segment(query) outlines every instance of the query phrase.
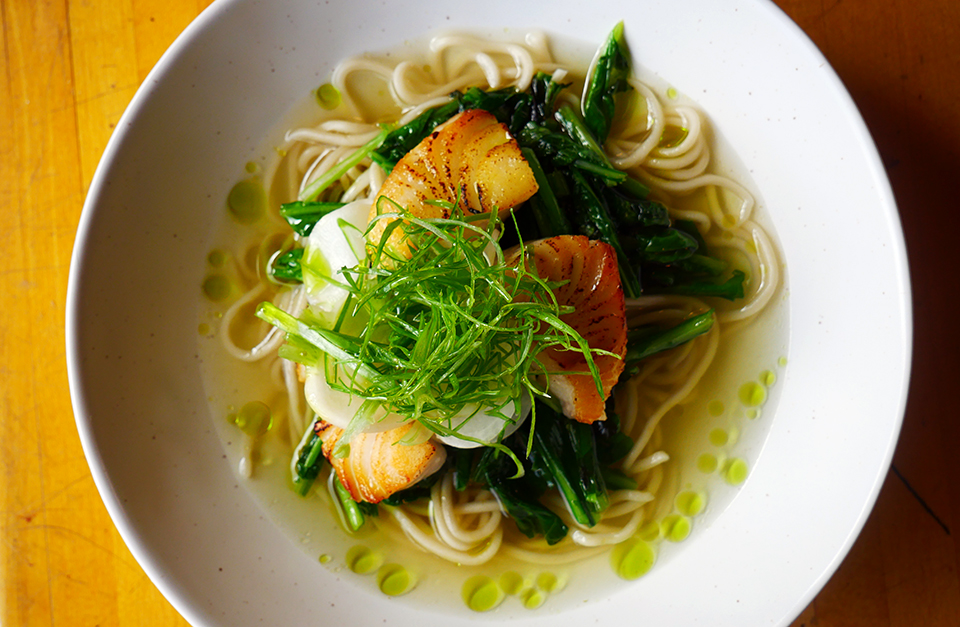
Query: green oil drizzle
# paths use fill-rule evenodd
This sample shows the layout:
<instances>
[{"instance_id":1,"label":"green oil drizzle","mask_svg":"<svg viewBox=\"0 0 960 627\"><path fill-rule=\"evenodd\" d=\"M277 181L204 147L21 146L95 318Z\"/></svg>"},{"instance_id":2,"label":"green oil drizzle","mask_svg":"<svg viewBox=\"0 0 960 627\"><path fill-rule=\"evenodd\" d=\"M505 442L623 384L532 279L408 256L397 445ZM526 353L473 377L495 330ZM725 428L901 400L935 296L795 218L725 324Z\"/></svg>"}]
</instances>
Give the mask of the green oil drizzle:
<instances>
[{"instance_id":1,"label":"green oil drizzle","mask_svg":"<svg viewBox=\"0 0 960 627\"><path fill-rule=\"evenodd\" d=\"M667 97L671 99L674 99L678 98L678 92L675 88L671 87L667 89Z\"/></svg>"},{"instance_id":2,"label":"green oil drizzle","mask_svg":"<svg viewBox=\"0 0 960 627\"><path fill-rule=\"evenodd\" d=\"M349 569L353 572L359 574L369 574L375 571L381 566L383 559L381 555L365 546L361 545L352 546L347 552L346 557L346 562Z\"/></svg>"},{"instance_id":3,"label":"green oil drizzle","mask_svg":"<svg viewBox=\"0 0 960 627\"><path fill-rule=\"evenodd\" d=\"M317 88L314 92L314 97L321 108L325 110L331 110L335 109L340 105L342 98L338 89L329 83L325 83Z\"/></svg>"},{"instance_id":4,"label":"green oil drizzle","mask_svg":"<svg viewBox=\"0 0 960 627\"><path fill-rule=\"evenodd\" d=\"M721 401L717 400L713 400L708 404L707 408L708 412L711 416L718 417L723 414L725 409L724 405Z\"/></svg>"},{"instance_id":5,"label":"green oil drizzle","mask_svg":"<svg viewBox=\"0 0 960 627\"><path fill-rule=\"evenodd\" d=\"M704 453L699 456L697 460L697 469L706 474L713 473L718 468L718 460L716 456L708 453Z\"/></svg>"},{"instance_id":6,"label":"green oil drizzle","mask_svg":"<svg viewBox=\"0 0 960 627\"><path fill-rule=\"evenodd\" d=\"M757 409L749 409L746 414L749 419L753 420L757 419L760 415L760 411Z\"/></svg>"},{"instance_id":7,"label":"green oil drizzle","mask_svg":"<svg viewBox=\"0 0 960 627\"><path fill-rule=\"evenodd\" d=\"M686 516L672 514L665 517L660 524L663 537L668 540L674 542L680 542L686 539L689 535L691 531L691 522Z\"/></svg>"},{"instance_id":8,"label":"green oil drizzle","mask_svg":"<svg viewBox=\"0 0 960 627\"><path fill-rule=\"evenodd\" d=\"M500 587L490 577L483 575L478 575L468 578L461 589L462 597L466 605L472 610L478 612L483 612L491 610L497 607L503 600L504 594Z\"/></svg>"},{"instance_id":9,"label":"green oil drizzle","mask_svg":"<svg viewBox=\"0 0 960 627\"><path fill-rule=\"evenodd\" d=\"M332 556L328 554L321 554L318 559L318 561L322 564L327 564L331 562L332 560Z\"/></svg>"},{"instance_id":10,"label":"green oil drizzle","mask_svg":"<svg viewBox=\"0 0 960 627\"><path fill-rule=\"evenodd\" d=\"M731 485L739 485L745 480L748 474L748 468L747 464L743 459L737 458L733 458L727 462L724 466L722 473L723 478Z\"/></svg>"},{"instance_id":11,"label":"green oil drizzle","mask_svg":"<svg viewBox=\"0 0 960 627\"><path fill-rule=\"evenodd\" d=\"M787 357L783 356L781 356L778 360L778 364L781 368L786 366L788 362Z\"/></svg>"},{"instance_id":12,"label":"green oil drizzle","mask_svg":"<svg viewBox=\"0 0 960 627\"><path fill-rule=\"evenodd\" d=\"M514 571L507 571L500 576L499 581L500 588L507 594L512 595L518 595L524 588L525 581L522 575Z\"/></svg>"},{"instance_id":13,"label":"green oil drizzle","mask_svg":"<svg viewBox=\"0 0 960 627\"><path fill-rule=\"evenodd\" d=\"M739 399L746 407L757 407L763 404L766 399L766 390L763 386L756 382L747 382L740 387L739 392Z\"/></svg>"},{"instance_id":14,"label":"green oil drizzle","mask_svg":"<svg viewBox=\"0 0 960 627\"><path fill-rule=\"evenodd\" d=\"M677 510L682 514L689 517L694 517L700 514L704 510L706 503L705 495L699 492L688 490L679 493L675 498L674 503Z\"/></svg>"},{"instance_id":15,"label":"green oil drizzle","mask_svg":"<svg viewBox=\"0 0 960 627\"><path fill-rule=\"evenodd\" d=\"M553 573L549 572L539 573L536 579L536 586L541 590L548 593L552 593L557 591L562 587L560 579Z\"/></svg>"},{"instance_id":16,"label":"green oil drizzle","mask_svg":"<svg viewBox=\"0 0 960 627\"><path fill-rule=\"evenodd\" d=\"M237 413L228 415L228 420L248 435L252 437L260 436L268 432L272 426L272 414L270 409L265 403L258 401L247 402Z\"/></svg>"},{"instance_id":17,"label":"green oil drizzle","mask_svg":"<svg viewBox=\"0 0 960 627\"><path fill-rule=\"evenodd\" d=\"M377 574L378 586L383 593L389 596L399 596L405 594L413 589L417 583L415 575L402 566L395 564L388 564L381 567Z\"/></svg>"},{"instance_id":18,"label":"green oil drizzle","mask_svg":"<svg viewBox=\"0 0 960 627\"><path fill-rule=\"evenodd\" d=\"M724 429L716 428L711 430L708 436L709 441L716 447L721 447L727 444L729 440L729 435Z\"/></svg>"},{"instance_id":19,"label":"green oil drizzle","mask_svg":"<svg viewBox=\"0 0 960 627\"><path fill-rule=\"evenodd\" d=\"M660 535L661 531L659 523L655 521L649 521L641 527L638 533L639 538L647 542L654 542L660 539Z\"/></svg>"},{"instance_id":20,"label":"green oil drizzle","mask_svg":"<svg viewBox=\"0 0 960 627\"><path fill-rule=\"evenodd\" d=\"M233 284L227 277L221 274L210 274L204 280L202 286L202 290L205 296L210 300L215 302L225 300L233 291Z\"/></svg>"},{"instance_id":21,"label":"green oil drizzle","mask_svg":"<svg viewBox=\"0 0 960 627\"><path fill-rule=\"evenodd\" d=\"M258 178L249 178L236 183L230 191L227 200L228 210L235 220L242 224L251 224L257 221L265 214L267 201L265 189Z\"/></svg>"},{"instance_id":22,"label":"green oil drizzle","mask_svg":"<svg viewBox=\"0 0 960 627\"><path fill-rule=\"evenodd\" d=\"M647 542L639 538L633 538L616 545L611 553L611 565L618 576L626 580L635 580L649 572L656 560L656 554L652 546Z\"/></svg>"},{"instance_id":23,"label":"green oil drizzle","mask_svg":"<svg viewBox=\"0 0 960 627\"><path fill-rule=\"evenodd\" d=\"M524 590L520 597L524 607L531 610L536 609L543 605L546 599L546 595L545 595L535 588L530 588L525 590Z\"/></svg>"},{"instance_id":24,"label":"green oil drizzle","mask_svg":"<svg viewBox=\"0 0 960 627\"><path fill-rule=\"evenodd\" d=\"M214 249L209 252L207 256L207 261L210 266L214 268L221 268L226 263L227 255L223 250Z\"/></svg>"},{"instance_id":25,"label":"green oil drizzle","mask_svg":"<svg viewBox=\"0 0 960 627\"><path fill-rule=\"evenodd\" d=\"M773 371L767 370L761 373L760 377L760 381L763 385L767 387L771 387L775 384L776 380L776 375Z\"/></svg>"},{"instance_id":26,"label":"green oil drizzle","mask_svg":"<svg viewBox=\"0 0 960 627\"><path fill-rule=\"evenodd\" d=\"M682 143L688 134L688 129L671 125L665 127L660 139L659 147L664 148L672 148Z\"/></svg>"},{"instance_id":27,"label":"green oil drizzle","mask_svg":"<svg viewBox=\"0 0 960 627\"><path fill-rule=\"evenodd\" d=\"M261 170L260 166L257 162L251 161L245 165L245 171L250 174L258 174Z\"/></svg>"}]
</instances>

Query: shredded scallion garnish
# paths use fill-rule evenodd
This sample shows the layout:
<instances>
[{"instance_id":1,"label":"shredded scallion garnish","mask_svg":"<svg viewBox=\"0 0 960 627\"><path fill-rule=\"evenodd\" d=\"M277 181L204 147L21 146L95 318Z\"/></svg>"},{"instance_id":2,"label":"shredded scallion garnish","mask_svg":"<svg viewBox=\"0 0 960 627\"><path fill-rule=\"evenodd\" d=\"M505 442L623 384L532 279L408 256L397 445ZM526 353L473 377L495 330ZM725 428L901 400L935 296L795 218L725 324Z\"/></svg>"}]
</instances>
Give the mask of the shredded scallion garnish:
<instances>
[{"instance_id":1,"label":"shredded scallion garnish","mask_svg":"<svg viewBox=\"0 0 960 627\"><path fill-rule=\"evenodd\" d=\"M299 320L264 302L256 314L284 331L297 350L287 351L288 356L304 355L303 342L317 347L329 361L324 369L331 387L365 401L340 440L347 447L350 436L370 425L373 403L385 411L415 420L434 433L488 445L459 432L464 422L481 411L504 420L504 426L521 416L521 399L548 398L547 380L551 373L537 355L548 346L581 352L599 389L603 390L593 357L607 352L590 348L584 338L559 318L573 309L558 304L552 289L558 286L542 279L523 261L523 252L508 259L499 243L504 224L494 215L464 217L457 205L445 205L451 218L419 219L399 208L376 219L390 221L377 246L369 245L366 258L353 268L342 268L343 286L350 294L348 315L367 322L356 336L322 328L305 317ZM387 241L398 228L402 236L402 245ZM515 457L505 446L493 443L511 457ZM347 454L345 447L334 453Z\"/></svg>"}]
</instances>

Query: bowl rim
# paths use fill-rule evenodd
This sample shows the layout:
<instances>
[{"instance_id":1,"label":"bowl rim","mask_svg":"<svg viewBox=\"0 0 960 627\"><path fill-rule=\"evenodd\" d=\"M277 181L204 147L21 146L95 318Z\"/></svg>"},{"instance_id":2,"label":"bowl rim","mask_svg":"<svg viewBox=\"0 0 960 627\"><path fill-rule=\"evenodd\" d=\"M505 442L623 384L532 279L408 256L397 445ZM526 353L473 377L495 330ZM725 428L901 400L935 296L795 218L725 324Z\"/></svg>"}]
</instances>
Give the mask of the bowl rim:
<instances>
[{"instance_id":1,"label":"bowl rim","mask_svg":"<svg viewBox=\"0 0 960 627\"><path fill-rule=\"evenodd\" d=\"M152 94L158 77L163 76L177 61L189 43L214 25L222 14L248 0L216 0L185 28L144 79L122 115L105 148L91 182L83 205L71 258L65 310L66 358L70 394L80 441L96 486L111 518L128 548L154 584L177 611L191 624L207 624L208 618L202 609L185 600L177 586L145 545L118 496L102 459L98 442L91 428L80 358L81 345L78 336L78 323L82 306L84 257L94 221L94 214L111 167L126 134L126 128L133 123ZM839 567L862 530L875 504L892 461L905 413L912 366L913 340L912 296L907 252L895 199L872 136L854 101L833 68L809 37L771 0L748 0L772 12L784 27L792 31L809 53L820 59L824 80L830 81L832 90L849 106L845 113L862 144L885 218L890 221L893 260L897 270L903 362L897 366L901 374L895 425L889 435L881 464L878 468L861 514L833 559L811 583L791 612L797 616L818 593Z\"/></svg>"}]
</instances>

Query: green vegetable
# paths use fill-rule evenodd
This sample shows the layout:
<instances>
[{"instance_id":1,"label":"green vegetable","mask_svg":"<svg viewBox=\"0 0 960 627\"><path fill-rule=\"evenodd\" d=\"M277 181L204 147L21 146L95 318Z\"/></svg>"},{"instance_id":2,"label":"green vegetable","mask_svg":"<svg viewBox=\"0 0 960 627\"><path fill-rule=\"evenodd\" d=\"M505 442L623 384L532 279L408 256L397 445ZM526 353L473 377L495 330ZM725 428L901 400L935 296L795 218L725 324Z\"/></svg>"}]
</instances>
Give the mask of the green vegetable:
<instances>
[{"instance_id":1,"label":"green vegetable","mask_svg":"<svg viewBox=\"0 0 960 627\"><path fill-rule=\"evenodd\" d=\"M541 404L539 424L533 433L534 444L529 459L533 473L547 481L550 486L558 489L575 520L583 525L594 526L599 520L599 515L609 504L591 426L571 420Z\"/></svg>"},{"instance_id":2,"label":"green vegetable","mask_svg":"<svg viewBox=\"0 0 960 627\"><path fill-rule=\"evenodd\" d=\"M711 309L701 314L693 316L673 327L665 330L635 329L628 334L628 341L627 352L624 359L626 371L633 370L643 359L660 352L674 348L683 344L710 330L715 322L715 312Z\"/></svg>"},{"instance_id":3,"label":"green vegetable","mask_svg":"<svg viewBox=\"0 0 960 627\"><path fill-rule=\"evenodd\" d=\"M641 294L640 284L635 274L630 270L631 266L629 259L620 241L617 227L611 218L604 204L583 175L575 170L570 173L570 178L573 184L573 203L576 211L574 219L582 233L593 239L599 239L611 245L616 253L620 272L623 291L627 298L635 298Z\"/></svg>"},{"instance_id":4,"label":"green vegetable","mask_svg":"<svg viewBox=\"0 0 960 627\"><path fill-rule=\"evenodd\" d=\"M520 115L524 117L529 115L530 96L518 91L512 87L487 91L474 86L463 93L456 92L452 95L458 102L461 111L476 109L484 110L496 116L500 122L508 123L519 114L516 112L520 109Z\"/></svg>"},{"instance_id":5,"label":"green vegetable","mask_svg":"<svg viewBox=\"0 0 960 627\"><path fill-rule=\"evenodd\" d=\"M636 197L617 188L604 187L601 191L601 195L606 202L611 214L621 228L634 228L644 226L669 226L671 222L667 209L663 204L641 197Z\"/></svg>"},{"instance_id":6,"label":"green vegetable","mask_svg":"<svg viewBox=\"0 0 960 627\"><path fill-rule=\"evenodd\" d=\"M459 103L455 100L450 103L428 110L410 122L390 132L384 139L381 145L371 153L371 159L389 173L398 161L432 132L437 126L451 117L460 110Z\"/></svg>"},{"instance_id":7,"label":"green vegetable","mask_svg":"<svg viewBox=\"0 0 960 627\"><path fill-rule=\"evenodd\" d=\"M571 83L556 83L551 76L543 72L538 72L531 82L530 91L532 98L532 111L530 121L536 124L541 124L550 119L554 111L556 99L565 88L569 87Z\"/></svg>"},{"instance_id":8,"label":"green vegetable","mask_svg":"<svg viewBox=\"0 0 960 627\"><path fill-rule=\"evenodd\" d=\"M354 501L348 490L342 484L336 474L332 474L332 482L337 502L344 517L344 521L350 530L356 532L365 524L365 512L360 503ZM373 504L365 504L369 506Z\"/></svg>"},{"instance_id":9,"label":"green vegetable","mask_svg":"<svg viewBox=\"0 0 960 627\"><path fill-rule=\"evenodd\" d=\"M286 343L280 346L278 350L279 357L311 367L318 367L323 357L324 353L315 346L296 335L287 334L286 339Z\"/></svg>"},{"instance_id":10,"label":"green vegetable","mask_svg":"<svg viewBox=\"0 0 960 627\"><path fill-rule=\"evenodd\" d=\"M671 264L671 269L689 276L717 277L723 274L728 268L729 264L725 261L704 255L698 254L694 254L689 257L680 261Z\"/></svg>"},{"instance_id":11,"label":"green vegetable","mask_svg":"<svg viewBox=\"0 0 960 627\"><path fill-rule=\"evenodd\" d=\"M436 127L460 112L473 109L482 109L495 115L499 121L507 123L512 132L516 132L531 119L543 120L543 111L550 107L564 85L553 83L548 75L539 72L532 83L533 94L522 93L513 88L486 91L473 86L464 92L452 92L450 102L426 111L413 120L388 134L380 147L371 153L371 159L389 173L398 161L434 131Z\"/></svg>"},{"instance_id":12,"label":"green vegetable","mask_svg":"<svg viewBox=\"0 0 960 627\"><path fill-rule=\"evenodd\" d=\"M606 141L614 117L616 106L615 96L630 89L628 81L631 65L630 57L623 33L623 22L619 22L611 31L593 68L586 86L582 106L584 121L595 139L600 145Z\"/></svg>"},{"instance_id":13,"label":"green vegetable","mask_svg":"<svg viewBox=\"0 0 960 627\"><path fill-rule=\"evenodd\" d=\"M616 184L624 181L628 177L625 173L616 169L603 159L598 159L596 154L573 138L561 132L552 131L546 127L529 123L519 131L518 140L520 145L534 150L536 154L549 158L550 162L556 167L563 168L567 166L573 166L603 179L611 184Z\"/></svg>"},{"instance_id":14,"label":"green vegetable","mask_svg":"<svg viewBox=\"0 0 960 627\"><path fill-rule=\"evenodd\" d=\"M612 395L606 402L606 410L607 420L597 421L591 424L596 445L598 460L603 466L608 467L618 462L626 456L635 444L632 439L621 431L619 416L615 412L615 405L614 398Z\"/></svg>"},{"instance_id":15,"label":"green vegetable","mask_svg":"<svg viewBox=\"0 0 960 627\"><path fill-rule=\"evenodd\" d=\"M745 272L738 270L734 270L729 278L722 282L713 281L673 275L669 275L669 268L652 276L661 277L669 277L672 282L660 284L653 284L647 280L648 292L652 294L677 294L690 296L717 297L733 301L744 298L744 289L743 284L746 278Z\"/></svg>"},{"instance_id":16,"label":"green vegetable","mask_svg":"<svg viewBox=\"0 0 960 627\"><path fill-rule=\"evenodd\" d=\"M636 229L626 236L626 245L633 256L631 261L639 274L646 294L677 294L702 297L716 297L732 300L743 299L746 274L740 270L735 270L724 280L718 279L728 271L729 265L726 261L710 256L706 243L693 222L678 220L673 223L669 230L660 230L657 237L651 240L649 235L658 233L656 229Z\"/></svg>"},{"instance_id":17,"label":"green vegetable","mask_svg":"<svg viewBox=\"0 0 960 627\"><path fill-rule=\"evenodd\" d=\"M298 449L294 466L294 475L293 479L295 491L303 497L308 493L323 466L325 459L322 455L322 441L314 430L314 423L311 423L303 443Z\"/></svg>"},{"instance_id":18,"label":"green vegetable","mask_svg":"<svg viewBox=\"0 0 960 627\"><path fill-rule=\"evenodd\" d=\"M534 151L529 148L522 148L521 152L531 168L538 185L538 192L529 200L539 231L539 237L547 237L575 233L566 215L560 207L551 187L548 179Z\"/></svg>"},{"instance_id":19,"label":"green vegetable","mask_svg":"<svg viewBox=\"0 0 960 627\"><path fill-rule=\"evenodd\" d=\"M619 188L624 192L632 195L636 198L645 198L649 195L651 190L643 183L629 176L620 184Z\"/></svg>"},{"instance_id":20,"label":"green vegetable","mask_svg":"<svg viewBox=\"0 0 960 627\"><path fill-rule=\"evenodd\" d=\"M638 489L637 481L631 477L616 469L605 466L601 468L601 472L604 482L608 489L613 490L634 490Z\"/></svg>"},{"instance_id":21,"label":"green vegetable","mask_svg":"<svg viewBox=\"0 0 960 627\"><path fill-rule=\"evenodd\" d=\"M299 283L303 280L302 275L301 260L304 252L304 248L296 248L275 257L270 265L269 272L272 277L278 281L282 281Z\"/></svg>"},{"instance_id":22,"label":"green vegetable","mask_svg":"<svg viewBox=\"0 0 960 627\"><path fill-rule=\"evenodd\" d=\"M523 477L517 478L511 476L512 468L507 458L494 449L485 449L481 455L475 470L475 481L485 485L493 493L504 510L515 522L519 530L528 537L542 535L550 546L566 537L568 528L559 516L540 503L539 499L548 487L546 482L529 472L525 473ZM522 436L512 437L512 444L519 449L523 446ZM529 467L529 461L525 464Z\"/></svg>"},{"instance_id":23,"label":"green vegetable","mask_svg":"<svg viewBox=\"0 0 960 627\"><path fill-rule=\"evenodd\" d=\"M635 264L644 264L648 263L669 264L686 259L693 255L698 249L697 241L685 232L673 228L661 226L640 227L630 235L622 238L623 245L629 252Z\"/></svg>"},{"instance_id":24,"label":"green vegetable","mask_svg":"<svg viewBox=\"0 0 960 627\"><path fill-rule=\"evenodd\" d=\"M454 488L458 491L462 491L467 488L471 479L471 473L474 461L475 449L461 449L451 447L448 451L448 458L452 457L453 461L451 465L453 470L453 478Z\"/></svg>"},{"instance_id":25,"label":"green vegetable","mask_svg":"<svg viewBox=\"0 0 960 627\"><path fill-rule=\"evenodd\" d=\"M527 484L519 480L515 480L492 485L490 489L507 514L514 520L519 530L528 537L543 536L548 545L555 544L564 538L569 530L567 526L558 515L539 503L531 492Z\"/></svg>"},{"instance_id":26,"label":"green vegetable","mask_svg":"<svg viewBox=\"0 0 960 627\"><path fill-rule=\"evenodd\" d=\"M317 222L325 215L346 205L340 202L294 201L280 205L280 213L295 232L304 237L308 236Z\"/></svg>"},{"instance_id":27,"label":"green vegetable","mask_svg":"<svg viewBox=\"0 0 960 627\"><path fill-rule=\"evenodd\" d=\"M555 117L570 137L577 141L586 152L586 158L587 164L577 165L583 169L590 170L592 174L600 178L608 185L616 185L625 181L627 177L626 173L615 168L610 162L600 145L587 127L585 123L569 105L564 105L556 112Z\"/></svg>"},{"instance_id":28,"label":"green vegetable","mask_svg":"<svg viewBox=\"0 0 960 627\"><path fill-rule=\"evenodd\" d=\"M681 230L688 234L697 241L699 250L706 252L707 248L706 243L695 222L691 220L674 220L672 226L677 229Z\"/></svg>"}]
</instances>

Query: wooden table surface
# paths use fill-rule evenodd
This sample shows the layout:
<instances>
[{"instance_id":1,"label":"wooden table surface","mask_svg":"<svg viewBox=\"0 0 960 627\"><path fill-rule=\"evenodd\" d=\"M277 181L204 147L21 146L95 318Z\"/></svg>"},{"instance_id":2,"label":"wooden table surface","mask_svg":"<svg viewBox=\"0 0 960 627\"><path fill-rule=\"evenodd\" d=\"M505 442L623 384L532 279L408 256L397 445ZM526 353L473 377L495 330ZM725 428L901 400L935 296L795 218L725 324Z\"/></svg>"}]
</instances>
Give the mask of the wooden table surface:
<instances>
[{"instance_id":1,"label":"wooden table surface","mask_svg":"<svg viewBox=\"0 0 960 627\"><path fill-rule=\"evenodd\" d=\"M135 90L169 44L209 2L205 0L0 0L0 277L0 465L0 577L3 581L0 623L9 627L57 625L185 625L144 574L116 532L96 491L82 453L68 396L63 328L69 261L84 195L107 140ZM798 626L953 627L960 625L959 547L951 532L960 527L960 424L956 390L960 383L960 326L956 251L960 249L960 3L956 0L780 0L776 1L818 45L850 90L875 138L898 200L910 257L916 331L910 400L894 464L865 528L837 573L793 625Z\"/></svg>"}]
</instances>

